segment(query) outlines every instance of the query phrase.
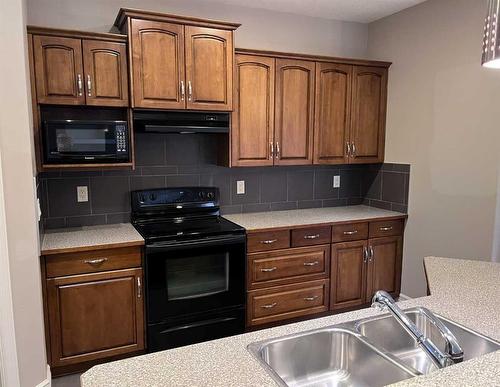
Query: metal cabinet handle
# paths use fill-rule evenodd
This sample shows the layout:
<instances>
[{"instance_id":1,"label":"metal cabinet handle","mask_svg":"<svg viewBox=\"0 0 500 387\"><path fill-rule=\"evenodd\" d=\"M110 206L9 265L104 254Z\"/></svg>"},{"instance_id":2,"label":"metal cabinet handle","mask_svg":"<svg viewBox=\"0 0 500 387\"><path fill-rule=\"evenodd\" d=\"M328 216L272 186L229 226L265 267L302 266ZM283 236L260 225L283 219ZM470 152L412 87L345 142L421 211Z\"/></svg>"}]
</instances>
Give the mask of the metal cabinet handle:
<instances>
[{"instance_id":1,"label":"metal cabinet handle","mask_svg":"<svg viewBox=\"0 0 500 387\"><path fill-rule=\"evenodd\" d=\"M274 143L272 142L270 142L270 154L269 158L271 161L274 157Z\"/></svg>"},{"instance_id":2,"label":"metal cabinet handle","mask_svg":"<svg viewBox=\"0 0 500 387\"><path fill-rule=\"evenodd\" d=\"M368 249L367 247L363 247L363 263L366 263L368 260Z\"/></svg>"},{"instance_id":3,"label":"metal cabinet handle","mask_svg":"<svg viewBox=\"0 0 500 387\"><path fill-rule=\"evenodd\" d=\"M312 262L304 262L303 265L306 266L315 266L319 264L319 261L314 261Z\"/></svg>"},{"instance_id":4,"label":"metal cabinet handle","mask_svg":"<svg viewBox=\"0 0 500 387\"><path fill-rule=\"evenodd\" d=\"M97 265L102 264L102 263L107 261L109 259L107 258L98 258L96 259L84 260L84 263L92 265Z\"/></svg>"},{"instance_id":5,"label":"metal cabinet handle","mask_svg":"<svg viewBox=\"0 0 500 387\"><path fill-rule=\"evenodd\" d=\"M306 235L305 234L304 239L316 239L320 237L320 235L319 234L316 234L312 235Z\"/></svg>"},{"instance_id":6,"label":"metal cabinet handle","mask_svg":"<svg viewBox=\"0 0 500 387\"><path fill-rule=\"evenodd\" d=\"M352 142L352 156L355 157L356 155L356 147L354 142Z\"/></svg>"},{"instance_id":7,"label":"metal cabinet handle","mask_svg":"<svg viewBox=\"0 0 500 387\"><path fill-rule=\"evenodd\" d=\"M358 233L358 231L356 230L352 230L354 231L344 231L343 234L346 235L354 235Z\"/></svg>"},{"instance_id":8,"label":"metal cabinet handle","mask_svg":"<svg viewBox=\"0 0 500 387\"><path fill-rule=\"evenodd\" d=\"M261 308L268 309L274 308L277 304L275 301L274 303L265 305L262 305Z\"/></svg>"},{"instance_id":9,"label":"metal cabinet handle","mask_svg":"<svg viewBox=\"0 0 500 387\"><path fill-rule=\"evenodd\" d=\"M87 78L87 86L88 96L91 97L92 95L92 84L90 75L88 73Z\"/></svg>"},{"instance_id":10,"label":"metal cabinet handle","mask_svg":"<svg viewBox=\"0 0 500 387\"><path fill-rule=\"evenodd\" d=\"M280 157L280 149L279 142L276 142L276 159L279 159Z\"/></svg>"},{"instance_id":11,"label":"metal cabinet handle","mask_svg":"<svg viewBox=\"0 0 500 387\"><path fill-rule=\"evenodd\" d=\"M313 296L309 297L305 297L304 300L305 301L313 301L319 298L317 297L319 296Z\"/></svg>"},{"instance_id":12,"label":"metal cabinet handle","mask_svg":"<svg viewBox=\"0 0 500 387\"><path fill-rule=\"evenodd\" d=\"M265 240L259 242L262 244L272 244L276 242L277 240L278 239L274 239L270 240Z\"/></svg>"},{"instance_id":13,"label":"metal cabinet handle","mask_svg":"<svg viewBox=\"0 0 500 387\"><path fill-rule=\"evenodd\" d=\"M82 96L83 94L83 87L82 78L81 74L77 74L77 82L78 92L78 96Z\"/></svg>"},{"instance_id":14,"label":"metal cabinet handle","mask_svg":"<svg viewBox=\"0 0 500 387\"><path fill-rule=\"evenodd\" d=\"M372 262L374 258L374 250L372 246L369 246L369 262Z\"/></svg>"},{"instance_id":15,"label":"metal cabinet handle","mask_svg":"<svg viewBox=\"0 0 500 387\"><path fill-rule=\"evenodd\" d=\"M142 297L142 289L141 278L139 277L137 277L137 297L140 298Z\"/></svg>"},{"instance_id":16,"label":"metal cabinet handle","mask_svg":"<svg viewBox=\"0 0 500 387\"><path fill-rule=\"evenodd\" d=\"M349 142L346 142L347 150L347 155L348 157L351 156L351 146Z\"/></svg>"},{"instance_id":17,"label":"metal cabinet handle","mask_svg":"<svg viewBox=\"0 0 500 387\"><path fill-rule=\"evenodd\" d=\"M192 101L192 86L191 81L188 81L188 101Z\"/></svg>"},{"instance_id":18,"label":"metal cabinet handle","mask_svg":"<svg viewBox=\"0 0 500 387\"><path fill-rule=\"evenodd\" d=\"M380 227L379 230L382 231L389 231L393 230L393 227L391 226L387 226L389 227Z\"/></svg>"},{"instance_id":19,"label":"metal cabinet handle","mask_svg":"<svg viewBox=\"0 0 500 387\"><path fill-rule=\"evenodd\" d=\"M180 81L180 87L181 97L181 101L184 101L185 99L185 88L184 81Z\"/></svg>"},{"instance_id":20,"label":"metal cabinet handle","mask_svg":"<svg viewBox=\"0 0 500 387\"><path fill-rule=\"evenodd\" d=\"M270 268L264 268L260 269L262 273L263 272L272 272L278 269L276 268L278 267L272 267Z\"/></svg>"}]
</instances>

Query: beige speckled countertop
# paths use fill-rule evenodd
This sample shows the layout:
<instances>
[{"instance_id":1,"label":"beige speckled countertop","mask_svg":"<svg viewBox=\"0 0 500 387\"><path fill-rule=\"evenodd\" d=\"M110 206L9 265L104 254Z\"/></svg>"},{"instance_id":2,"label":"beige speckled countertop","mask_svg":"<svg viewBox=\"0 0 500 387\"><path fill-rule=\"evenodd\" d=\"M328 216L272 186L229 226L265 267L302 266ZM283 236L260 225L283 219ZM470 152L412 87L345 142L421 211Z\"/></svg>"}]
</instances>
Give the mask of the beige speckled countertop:
<instances>
[{"instance_id":1,"label":"beige speckled countertop","mask_svg":"<svg viewBox=\"0 0 500 387\"><path fill-rule=\"evenodd\" d=\"M224 215L225 218L240 225L249 231L260 229L265 229L306 225L345 222L350 222L380 218L398 218L406 217L406 214L376 208L363 205L357 205L355 206L348 206L294 210L282 211L275 211L252 213Z\"/></svg>"},{"instance_id":2,"label":"beige speckled countertop","mask_svg":"<svg viewBox=\"0 0 500 387\"><path fill-rule=\"evenodd\" d=\"M43 237L41 250L41 254L44 255L85 250L89 250L139 245L144 245L144 240L142 237L130 223L116 224L84 227L61 229L47 230Z\"/></svg>"},{"instance_id":3,"label":"beige speckled countertop","mask_svg":"<svg viewBox=\"0 0 500 387\"><path fill-rule=\"evenodd\" d=\"M146 386L151 387L174 386L276 386L276 384L247 350L246 346L252 342L331 325L379 314L377 310L370 308L263 330L227 338L140 356L100 365L94 367L81 376L82 387L119 386ZM409 300L399 303L403 307L424 306L442 315L465 325L495 339L500 341L500 325L498 321L500 314L500 264L444 258L429 257L424 260L432 296ZM428 375L401 381L397 386L500 386L500 350L493 353L440 370Z\"/></svg>"}]
</instances>

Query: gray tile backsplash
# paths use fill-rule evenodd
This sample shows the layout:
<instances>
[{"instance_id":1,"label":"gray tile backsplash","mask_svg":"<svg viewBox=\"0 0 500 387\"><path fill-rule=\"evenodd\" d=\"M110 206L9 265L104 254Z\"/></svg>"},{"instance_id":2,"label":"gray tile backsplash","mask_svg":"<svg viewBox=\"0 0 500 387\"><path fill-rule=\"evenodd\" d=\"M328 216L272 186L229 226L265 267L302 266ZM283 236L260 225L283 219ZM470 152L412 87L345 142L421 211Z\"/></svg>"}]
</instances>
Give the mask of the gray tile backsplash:
<instances>
[{"instance_id":1,"label":"gray tile backsplash","mask_svg":"<svg viewBox=\"0 0 500 387\"><path fill-rule=\"evenodd\" d=\"M403 212L407 212L410 165L403 164L272 167L230 168L216 166L212 139L210 135L146 134L137 133L136 138L136 170L76 172L52 172L39 174L42 215L45 228L53 228L123 222L130 220L130 190L179 186L216 186L220 188L221 211L226 214L233 213L287 210L301 208L311 208L363 204ZM77 203L76 186L88 186L89 202ZM237 180L244 180L246 192L243 196L236 193ZM341 176L341 188L333 188L333 178L336 174Z\"/></svg>"}]
</instances>

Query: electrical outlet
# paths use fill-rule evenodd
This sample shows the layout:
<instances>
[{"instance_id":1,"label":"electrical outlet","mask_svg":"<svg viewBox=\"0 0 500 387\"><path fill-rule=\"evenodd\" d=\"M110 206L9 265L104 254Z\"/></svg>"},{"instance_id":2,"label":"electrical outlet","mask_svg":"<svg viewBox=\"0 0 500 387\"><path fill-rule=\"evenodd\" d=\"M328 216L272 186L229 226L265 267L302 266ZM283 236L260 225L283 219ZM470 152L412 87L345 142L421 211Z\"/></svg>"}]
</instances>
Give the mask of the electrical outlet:
<instances>
[{"instance_id":1,"label":"electrical outlet","mask_svg":"<svg viewBox=\"0 0 500 387\"><path fill-rule=\"evenodd\" d=\"M340 186L340 175L335 175L333 179L333 188L339 188Z\"/></svg>"},{"instance_id":2,"label":"electrical outlet","mask_svg":"<svg viewBox=\"0 0 500 387\"><path fill-rule=\"evenodd\" d=\"M88 202L88 187L86 186L77 186L77 202Z\"/></svg>"},{"instance_id":3,"label":"electrical outlet","mask_svg":"<svg viewBox=\"0 0 500 387\"><path fill-rule=\"evenodd\" d=\"M245 194L245 181L243 180L239 180L241 181L237 181L237 194Z\"/></svg>"}]
</instances>

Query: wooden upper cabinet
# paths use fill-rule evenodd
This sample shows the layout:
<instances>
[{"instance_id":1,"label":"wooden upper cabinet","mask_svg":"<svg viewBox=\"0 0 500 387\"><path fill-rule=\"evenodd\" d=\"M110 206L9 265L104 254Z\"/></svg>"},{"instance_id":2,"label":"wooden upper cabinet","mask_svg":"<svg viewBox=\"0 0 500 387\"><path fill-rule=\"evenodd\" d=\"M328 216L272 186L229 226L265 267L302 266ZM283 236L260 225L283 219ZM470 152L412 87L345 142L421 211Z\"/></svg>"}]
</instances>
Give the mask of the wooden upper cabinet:
<instances>
[{"instance_id":1,"label":"wooden upper cabinet","mask_svg":"<svg viewBox=\"0 0 500 387\"><path fill-rule=\"evenodd\" d=\"M133 107L168 109L184 109L186 92L184 56L184 25L147 20L131 19L130 41L132 56L132 73L133 81L132 85Z\"/></svg>"},{"instance_id":2,"label":"wooden upper cabinet","mask_svg":"<svg viewBox=\"0 0 500 387\"><path fill-rule=\"evenodd\" d=\"M83 57L86 92L86 101L87 105L111 106L128 106L128 87L126 45L123 43L110 42L93 40L83 40Z\"/></svg>"},{"instance_id":3,"label":"wooden upper cabinet","mask_svg":"<svg viewBox=\"0 0 500 387\"><path fill-rule=\"evenodd\" d=\"M387 69L378 67L354 66L353 71L353 88L350 139L352 147L353 155L350 159L350 163L372 163L383 162L384 158L385 130L386 107L387 93Z\"/></svg>"},{"instance_id":4,"label":"wooden upper cabinet","mask_svg":"<svg viewBox=\"0 0 500 387\"><path fill-rule=\"evenodd\" d=\"M347 146L347 142L349 138L349 125L351 98L352 66L340 64L318 62L316 65L315 114L314 131L314 164L339 164L348 162Z\"/></svg>"},{"instance_id":5,"label":"wooden upper cabinet","mask_svg":"<svg viewBox=\"0 0 500 387\"><path fill-rule=\"evenodd\" d=\"M259 166L274 165L272 150L274 139L274 94L275 62L274 58L238 54L236 57L234 95L234 110L232 114L231 147L232 166Z\"/></svg>"},{"instance_id":6,"label":"wooden upper cabinet","mask_svg":"<svg viewBox=\"0 0 500 387\"><path fill-rule=\"evenodd\" d=\"M232 31L192 26L185 26L185 48L187 108L201 110L232 110L233 57L234 53Z\"/></svg>"},{"instance_id":7,"label":"wooden upper cabinet","mask_svg":"<svg viewBox=\"0 0 500 387\"><path fill-rule=\"evenodd\" d=\"M275 134L275 165L293 165L312 164L313 142L314 102L315 72L315 62L290 59L276 59Z\"/></svg>"},{"instance_id":8,"label":"wooden upper cabinet","mask_svg":"<svg viewBox=\"0 0 500 387\"><path fill-rule=\"evenodd\" d=\"M80 39L51 36L40 36L34 35L33 41L35 72L37 99L38 103L49 104L57 104L80 105L85 103L82 57L82 47Z\"/></svg>"}]
</instances>

